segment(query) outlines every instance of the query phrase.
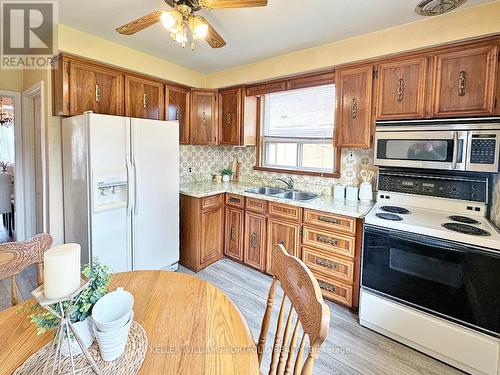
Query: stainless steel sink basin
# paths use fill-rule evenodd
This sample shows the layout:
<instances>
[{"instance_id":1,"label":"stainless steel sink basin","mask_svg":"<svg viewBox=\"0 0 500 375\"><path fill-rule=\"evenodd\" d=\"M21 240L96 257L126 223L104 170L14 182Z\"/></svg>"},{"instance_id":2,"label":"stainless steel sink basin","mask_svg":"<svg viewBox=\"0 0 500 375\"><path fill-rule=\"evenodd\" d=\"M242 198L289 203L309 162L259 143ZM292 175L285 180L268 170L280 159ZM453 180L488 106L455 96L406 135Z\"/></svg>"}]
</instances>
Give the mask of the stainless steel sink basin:
<instances>
[{"instance_id":1,"label":"stainless steel sink basin","mask_svg":"<svg viewBox=\"0 0 500 375\"><path fill-rule=\"evenodd\" d=\"M308 192L291 191L287 191L285 192L274 196L276 197L289 199L299 201L306 201L311 200L317 197L317 194Z\"/></svg>"},{"instance_id":2,"label":"stainless steel sink basin","mask_svg":"<svg viewBox=\"0 0 500 375\"><path fill-rule=\"evenodd\" d=\"M286 190L281 188L269 187L257 187L259 188L255 188L251 189L245 191L247 192L257 194L268 195L273 196L282 193L286 192Z\"/></svg>"}]
</instances>

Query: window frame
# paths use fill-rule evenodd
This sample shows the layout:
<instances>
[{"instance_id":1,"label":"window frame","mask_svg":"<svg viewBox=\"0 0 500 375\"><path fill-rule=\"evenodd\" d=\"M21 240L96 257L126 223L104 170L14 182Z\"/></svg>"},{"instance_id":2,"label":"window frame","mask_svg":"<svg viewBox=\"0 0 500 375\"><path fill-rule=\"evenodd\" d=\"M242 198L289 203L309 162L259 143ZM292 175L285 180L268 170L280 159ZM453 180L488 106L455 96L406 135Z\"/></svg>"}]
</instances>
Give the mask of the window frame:
<instances>
[{"instance_id":1,"label":"window frame","mask_svg":"<svg viewBox=\"0 0 500 375\"><path fill-rule=\"evenodd\" d=\"M315 170L312 168L303 168L300 166L301 156L301 150L304 143L313 143L324 144L326 139L310 138L264 137L265 115L265 100L264 95L270 93L269 92L259 94L257 107L258 113L258 125L256 131L257 142L256 143L256 164L253 169L255 170L284 173L313 176L336 178L340 177L341 150L334 147L334 158L333 169L331 172L327 171ZM298 144L297 157L297 167L266 165L265 152L269 140L275 140L284 143L293 143ZM335 84L334 80L329 79L326 81L314 81L310 84L304 84L299 87L290 87L290 85L284 85L284 87L289 87L289 90L306 88L331 84ZM327 139L334 143L335 127L331 138ZM288 90L272 90L272 92L283 91L289 91ZM297 77L291 80L297 80L301 77ZM296 141L300 138L300 142Z\"/></svg>"}]
</instances>

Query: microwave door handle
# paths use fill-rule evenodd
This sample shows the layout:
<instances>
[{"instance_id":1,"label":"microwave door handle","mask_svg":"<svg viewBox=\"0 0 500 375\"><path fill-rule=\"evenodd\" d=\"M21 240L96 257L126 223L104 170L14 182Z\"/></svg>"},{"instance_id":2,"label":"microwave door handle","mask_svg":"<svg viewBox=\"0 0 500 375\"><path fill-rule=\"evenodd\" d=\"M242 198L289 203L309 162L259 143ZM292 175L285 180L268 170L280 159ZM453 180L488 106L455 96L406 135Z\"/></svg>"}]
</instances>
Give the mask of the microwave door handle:
<instances>
[{"instance_id":1,"label":"microwave door handle","mask_svg":"<svg viewBox=\"0 0 500 375\"><path fill-rule=\"evenodd\" d=\"M458 148L459 150L458 143L459 145L458 133L459 132L455 131L453 133L453 156L451 168L454 169L452 170L456 169L458 160Z\"/></svg>"}]
</instances>

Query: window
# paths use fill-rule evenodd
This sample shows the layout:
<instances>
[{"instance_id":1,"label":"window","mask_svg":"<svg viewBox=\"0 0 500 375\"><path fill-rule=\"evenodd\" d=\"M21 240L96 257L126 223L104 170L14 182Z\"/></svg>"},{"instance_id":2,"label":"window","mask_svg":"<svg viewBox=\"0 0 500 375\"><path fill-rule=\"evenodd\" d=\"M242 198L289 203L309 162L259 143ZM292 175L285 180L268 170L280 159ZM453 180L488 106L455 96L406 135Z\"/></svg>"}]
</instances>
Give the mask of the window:
<instances>
[{"instance_id":1,"label":"window","mask_svg":"<svg viewBox=\"0 0 500 375\"><path fill-rule=\"evenodd\" d=\"M262 117L263 121L261 161L261 167L323 173L334 173L336 152L333 146L333 139L335 99L335 84L326 85L267 94L263 96L263 110Z\"/></svg>"}]
</instances>

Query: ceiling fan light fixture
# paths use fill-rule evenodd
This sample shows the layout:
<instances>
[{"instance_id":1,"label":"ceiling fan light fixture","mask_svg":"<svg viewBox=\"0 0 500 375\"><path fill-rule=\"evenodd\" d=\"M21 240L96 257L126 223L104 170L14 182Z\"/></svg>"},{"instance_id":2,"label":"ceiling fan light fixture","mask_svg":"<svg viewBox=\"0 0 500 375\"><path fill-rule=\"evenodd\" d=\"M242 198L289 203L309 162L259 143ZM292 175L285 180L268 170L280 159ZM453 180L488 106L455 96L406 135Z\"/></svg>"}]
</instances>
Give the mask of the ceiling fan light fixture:
<instances>
[{"instance_id":1,"label":"ceiling fan light fixture","mask_svg":"<svg viewBox=\"0 0 500 375\"><path fill-rule=\"evenodd\" d=\"M179 28L179 18L177 12L173 11L165 11L161 13L160 19L163 25L167 30L174 31Z\"/></svg>"},{"instance_id":2,"label":"ceiling fan light fixture","mask_svg":"<svg viewBox=\"0 0 500 375\"><path fill-rule=\"evenodd\" d=\"M207 23L203 22L202 20L199 16L195 16L191 18L190 26L189 24L194 39L205 39L208 33L208 31L209 27Z\"/></svg>"}]
</instances>

